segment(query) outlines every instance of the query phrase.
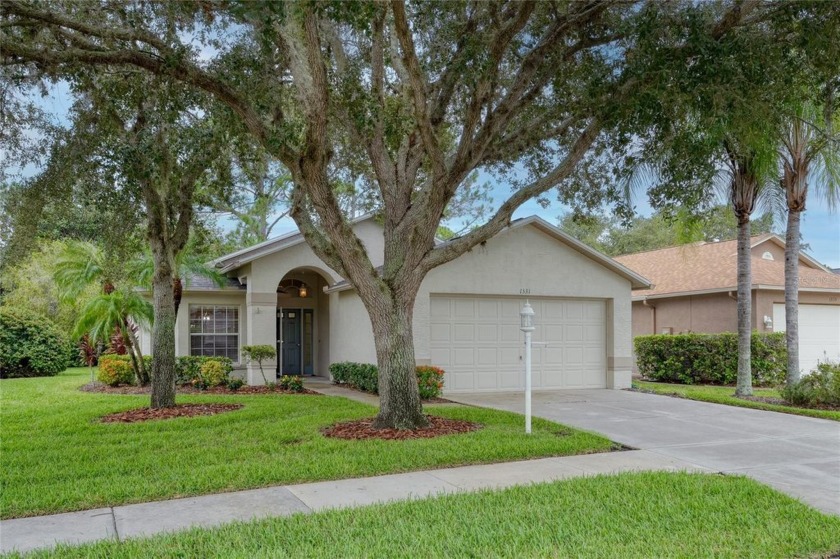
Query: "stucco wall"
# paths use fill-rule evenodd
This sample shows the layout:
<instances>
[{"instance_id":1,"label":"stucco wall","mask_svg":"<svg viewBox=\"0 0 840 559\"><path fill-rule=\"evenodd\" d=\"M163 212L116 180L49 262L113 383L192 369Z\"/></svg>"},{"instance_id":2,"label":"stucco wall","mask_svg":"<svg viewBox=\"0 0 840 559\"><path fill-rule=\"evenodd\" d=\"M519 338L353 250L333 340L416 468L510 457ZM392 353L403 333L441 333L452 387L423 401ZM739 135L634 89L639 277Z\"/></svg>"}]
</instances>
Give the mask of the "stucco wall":
<instances>
[{"instance_id":1,"label":"stucco wall","mask_svg":"<svg viewBox=\"0 0 840 559\"><path fill-rule=\"evenodd\" d=\"M737 332L737 302L725 292L712 294L666 298L649 299L647 308L641 301L633 301L633 336L663 333L665 329L670 328L673 334L692 332L702 333ZM779 290L752 290L752 328L760 332L774 332L773 326L767 327L764 322L764 316L773 317L773 303L784 303L784 291ZM799 294L800 304L840 304L840 294L820 292L803 292ZM765 243L769 247L773 243Z\"/></svg>"},{"instance_id":2,"label":"stucco wall","mask_svg":"<svg viewBox=\"0 0 840 559\"><path fill-rule=\"evenodd\" d=\"M422 284L415 304L413 326L417 363L430 363L430 298L432 294L451 294L513 296L525 301L527 297L559 297L600 299L606 301L608 379L623 375L629 380L631 365L631 317L630 282L533 227L520 227L503 233L455 260L430 272ZM371 323L364 305L353 290L333 294L331 327L332 359L376 363Z\"/></svg>"},{"instance_id":3,"label":"stucco wall","mask_svg":"<svg viewBox=\"0 0 840 559\"><path fill-rule=\"evenodd\" d=\"M631 289L630 282L534 227L526 226L506 231L455 260L430 272L421 286L414 312L415 351L418 362L427 362L430 357L430 295L437 294L503 295L519 297L523 302L528 297L557 297L601 299L606 301L608 382L616 376L624 375L628 380L632 364L631 331Z\"/></svg>"}]
</instances>

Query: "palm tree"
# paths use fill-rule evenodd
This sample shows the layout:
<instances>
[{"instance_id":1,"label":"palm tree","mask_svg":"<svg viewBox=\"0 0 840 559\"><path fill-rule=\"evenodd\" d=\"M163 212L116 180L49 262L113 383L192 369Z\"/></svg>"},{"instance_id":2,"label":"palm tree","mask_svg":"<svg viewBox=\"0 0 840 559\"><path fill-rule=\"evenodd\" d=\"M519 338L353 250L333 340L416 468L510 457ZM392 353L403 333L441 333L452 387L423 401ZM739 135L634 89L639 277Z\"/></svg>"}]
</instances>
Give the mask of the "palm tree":
<instances>
[{"instance_id":1,"label":"palm tree","mask_svg":"<svg viewBox=\"0 0 840 559\"><path fill-rule=\"evenodd\" d=\"M220 287L226 285L227 277L212 267L190 250L189 246L177 254L175 261L173 282L174 312L177 320L178 311L182 297L184 287L188 287L192 277L199 276L209 279L216 285ZM154 270L154 264L151 252L147 251L130 266L130 274L138 285L151 290Z\"/></svg>"},{"instance_id":2,"label":"palm tree","mask_svg":"<svg viewBox=\"0 0 840 559\"><path fill-rule=\"evenodd\" d=\"M82 322L93 323L93 317L86 314L97 308L101 310L112 307L117 301L109 301L109 297L116 292L113 273L114 265L108 261L107 253L100 247L90 242L70 241L58 258L54 270L54 280L59 290L59 296L64 300L73 300L80 296L85 289L92 284L101 284L101 295L88 302L78 320L74 336L79 338L88 332L78 327ZM135 374L140 384L148 384L149 376L144 363L139 343L132 320L134 316L130 313L117 320L105 319L102 324L112 323L112 329L104 335L96 336L89 332L95 343L102 342L106 343L110 336L116 333L121 336L130 355ZM138 307L137 301L132 301L125 307L129 310ZM137 318L144 318L141 311Z\"/></svg>"},{"instance_id":3,"label":"palm tree","mask_svg":"<svg viewBox=\"0 0 840 559\"><path fill-rule=\"evenodd\" d=\"M738 333L738 369L735 395L741 397L752 396L751 351L752 320L751 297L751 236L750 219L757 206L771 199L773 192L769 178L772 174L767 164L767 154L747 147L737 146L732 142L726 142L725 149L727 157L728 173L727 194L738 223L737 250L737 311Z\"/></svg>"},{"instance_id":4,"label":"palm tree","mask_svg":"<svg viewBox=\"0 0 840 559\"><path fill-rule=\"evenodd\" d=\"M93 344L107 341L116 330L120 332L132 363L138 385L146 385L149 381L148 374L143 363L143 357L133 331L134 325L150 326L153 321L153 309L151 304L140 297L137 293L118 290L114 290L109 293L100 294L92 299L83 307L73 334L76 338L86 334Z\"/></svg>"},{"instance_id":5,"label":"palm tree","mask_svg":"<svg viewBox=\"0 0 840 559\"><path fill-rule=\"evenodd\" d=\"M800 235L801 214L805 211L810 179L820 187L832 210L840 200L840 138L833 134L833 121L840 119L840 112L827 103L822 111L812 103L804 102L789 121L779 148L782 171L780 186L785 195L787 214L785 257L785 325L787 352L787 366L786 383L790 387L800 379L799 353L798 310Z\"/></svg>"},{"instance_id":6,"label":"palm tree","mask_svg":"<svg viewBox=\"0 0 840 559\"><path fill-rule=\"evenodd\" d=\"M56 261L54 272L54 280L59 289L59 295L62 299L71 300L79 296L85 288L94 283L101 283L103 294L108 294L114 291L113 278L110 277L106 255L102 248L90 242L78 241L70 241Z\"/></svg>"}]
</instances>

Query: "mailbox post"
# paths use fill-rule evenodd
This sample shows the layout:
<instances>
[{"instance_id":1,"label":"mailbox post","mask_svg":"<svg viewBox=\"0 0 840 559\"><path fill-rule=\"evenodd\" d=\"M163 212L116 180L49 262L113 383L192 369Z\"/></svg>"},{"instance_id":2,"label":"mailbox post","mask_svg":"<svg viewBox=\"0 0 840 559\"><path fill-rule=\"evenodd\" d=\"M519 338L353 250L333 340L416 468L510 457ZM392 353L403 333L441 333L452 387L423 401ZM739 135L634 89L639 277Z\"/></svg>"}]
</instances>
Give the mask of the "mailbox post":
<instances>
[{"instance_id":1,"label":"mailbox post","mask_svg":"<svg viewBox=\"0 0 840 559\"><path fill-rule=\"evenodd\" d=\"M527 300L525 304L520 311L521 325L520 329L525 333L525 422L526 420L525 429L526 434L531 434L531 353L532 341L531 337L534 330L534 311Z\"/></svg>"}]
</instances>

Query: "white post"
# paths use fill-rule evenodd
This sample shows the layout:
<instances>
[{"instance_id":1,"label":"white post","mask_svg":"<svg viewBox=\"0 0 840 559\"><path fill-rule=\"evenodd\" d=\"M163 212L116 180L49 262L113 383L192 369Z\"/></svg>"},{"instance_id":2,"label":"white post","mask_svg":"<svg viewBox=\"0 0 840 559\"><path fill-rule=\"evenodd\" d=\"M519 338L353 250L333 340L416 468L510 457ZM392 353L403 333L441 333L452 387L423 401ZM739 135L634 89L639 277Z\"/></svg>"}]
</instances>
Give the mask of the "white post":
<instances>
[{"instance_id":1,"label":"white post","mask_svg":"<svg viewBox=\"0 0 840 559\"><path fill-rule=\"evenodd\" d=\"M531 367L531 350L532 344L531 340L532 334L530 331L525 331L525 378L525 430L526 434L531 434L531 394L532 390L531 385L532 378Z\"/></svg>"},{"instance_id":2,"label":"white post","mask_svg":"<svg viewBox=\"0 0 840 559\"><path fill-rule=\"evenodd\" d=\"M521 329L525 334L525 412L526 423L525 428L526 435L531 433L531 363L532 333L534 330L534 312L527 299L525 304L520 311L521 325Z\"/></svg>"}]
</instances>

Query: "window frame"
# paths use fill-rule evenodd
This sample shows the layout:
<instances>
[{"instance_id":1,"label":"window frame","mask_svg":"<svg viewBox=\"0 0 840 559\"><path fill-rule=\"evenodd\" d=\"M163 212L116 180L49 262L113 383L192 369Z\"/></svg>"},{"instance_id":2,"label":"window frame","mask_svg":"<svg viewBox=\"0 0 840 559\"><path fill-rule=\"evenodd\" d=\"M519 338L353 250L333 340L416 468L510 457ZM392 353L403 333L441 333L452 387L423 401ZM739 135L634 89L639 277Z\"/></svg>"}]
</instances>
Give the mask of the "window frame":
<instances>
[{"instance_id":1,"label":"window frame","mask_svg":"<svg viewBox=\"0 0 840 559\"><path fill-rule=\"evenodd\" d=\"M189 345L188 354L191 356L196 356L193 352L193 341L194 337L202 338L208 336L236 336L236 359L232 359L233 363L237 365L241 363L241 330L242 326L241 321L242 316L241 305L233 304L197 303L192 303L188 305L188 323ZM216 332L216 313L218 309L235 310L236 314L236 333ZM213 332L193 332L192 314L195 309L199 309L201 313L210 310L213 322ZM228 357L228 355L221 355L215 354L211 356L207 356L202 353L197 356L217 357Z\"/></svg>"}]
</instances>

